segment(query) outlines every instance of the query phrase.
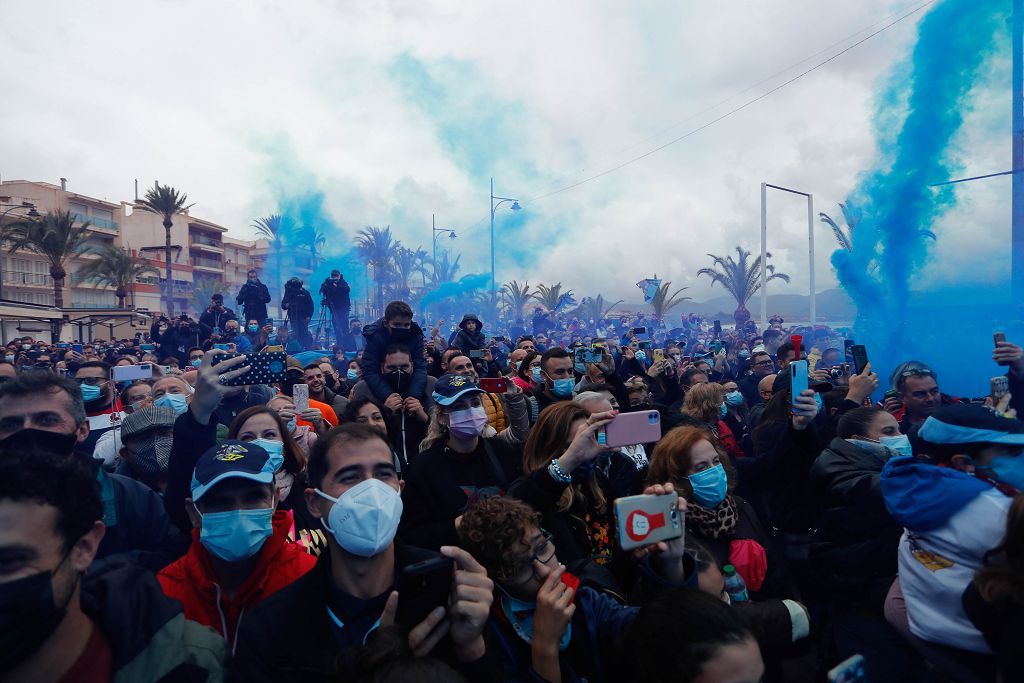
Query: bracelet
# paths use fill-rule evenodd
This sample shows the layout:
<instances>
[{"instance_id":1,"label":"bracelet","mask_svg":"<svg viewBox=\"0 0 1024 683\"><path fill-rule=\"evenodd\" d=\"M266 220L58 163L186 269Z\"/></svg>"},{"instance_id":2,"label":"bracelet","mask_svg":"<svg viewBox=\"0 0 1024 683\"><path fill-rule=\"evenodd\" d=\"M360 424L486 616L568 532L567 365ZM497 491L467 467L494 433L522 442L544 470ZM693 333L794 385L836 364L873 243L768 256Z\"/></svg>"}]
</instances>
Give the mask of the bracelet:
<instances>
[{"instance_id":1,"label":"bracelet","mask_svg":"<svg viewBox=\"0 0 1024 683\"><path fill-rule=\"evenodd\" d=\"M566 474L559 464L557 459L552 459L547 468L549 473L556 482L563 484L572 484L572 479L570 475Z\"/></svg>"}]
</instances>

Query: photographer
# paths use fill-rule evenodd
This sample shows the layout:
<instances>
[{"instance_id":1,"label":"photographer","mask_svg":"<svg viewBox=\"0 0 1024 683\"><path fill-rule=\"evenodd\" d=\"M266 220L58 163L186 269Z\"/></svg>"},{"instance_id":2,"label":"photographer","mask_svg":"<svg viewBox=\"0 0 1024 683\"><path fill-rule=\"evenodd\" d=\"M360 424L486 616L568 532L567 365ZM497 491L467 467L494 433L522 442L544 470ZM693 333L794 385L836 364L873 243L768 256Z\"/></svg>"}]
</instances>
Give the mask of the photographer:
<instances>
[{"instance_id":1,"label":"photographer","mask_svg":"<svg viewBox=\"0 0 1024 683\"><path fill-rule=\"evenodd\" d=\"M229 320L235 320L237 317L234 311L225 307L223 299L223 294L217 293L211 297L211 303L201 315L199 321L203 324L208 326L212 330L212 334L220 334L224 331L225 323Z\"/></svg>"},{"instance_id":2,"label":"photographer","mask_svg":"<svg viewBox=\"0 0 1024 683\"><path fill-rule=\"evenodd\" d=\"M210 327L204 324L193 321L185 313L172 320L161 314L153 323L150 333L152 337L159 345L159 351L162 358L175 357L181 366L188 365L187 350L194 347L202 347L204 342L211 336L212 331Z\"/></svg>"},{"instance_id":3,"label":"photographer","mask_svg":"<svg viewBox=\"0 0 1024 683\"><path fill-rule=\"evenodd\" d=\"M247 275L247 281L241 288L236 298L236 303L243 307L244 320L256 320L261 326L268 317L266 305L271 299L268 287L258 279L256 270L248 270Z\"/></svg>"},{"instance_id":4,"label":"photographer","mask_svg":"<svg viewBox=\"0 0 1024 683\"><path fill-rule=\"evenodd\" d=\"M304 288L301 280L294 276L285 284L285 293L281 302L281 309L287 312L290 327L294 330L297 340L303 349L312 349L312 340L309 330L309 323L313 313L313 303L310 293Z\"/></svg>"},{"instance_id":5,"label":"photographer","mask_svg":"<svg viewBox=\"0 0 1024 683\"><path fill-rule=\"evenodd\" d=\"M345 327L350 313L350 287L339 270L335 269L331 273L330 277L324 280L319 290L321 298L321 305L326 305L330 310L332 324L335 336L335 345L341 346L347 350L355 350L352 335Z\"/></svg>"}]
</instances>

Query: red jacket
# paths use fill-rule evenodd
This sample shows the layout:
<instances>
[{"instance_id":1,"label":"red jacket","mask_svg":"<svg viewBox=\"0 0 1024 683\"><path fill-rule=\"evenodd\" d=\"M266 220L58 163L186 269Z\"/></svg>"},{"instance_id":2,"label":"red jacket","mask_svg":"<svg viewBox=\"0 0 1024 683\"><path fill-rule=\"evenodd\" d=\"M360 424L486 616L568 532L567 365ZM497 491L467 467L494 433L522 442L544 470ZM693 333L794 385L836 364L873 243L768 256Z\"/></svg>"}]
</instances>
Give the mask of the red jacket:
<instances>
[{"instance_id":1,"label":"red jacket","mask_svg":"<svg viewBox=\"0 0 1024 683\"><path fill-rule=\"evenodd\" d=\"M287 539L291 524L288 513L278 510L273 515L273 534L268 538L259 552L257 565L253 573L231 598L222 593L212 569L207 550L199 541L199 529L193 529L192 542L187 554L160 571L157 578L165 594L183 603L185 618L211 627L225 637L232 648L243 614L255 604L301 577L315 565L317 559L306 552L304 547Z\"/></svg>"}]
</instances>

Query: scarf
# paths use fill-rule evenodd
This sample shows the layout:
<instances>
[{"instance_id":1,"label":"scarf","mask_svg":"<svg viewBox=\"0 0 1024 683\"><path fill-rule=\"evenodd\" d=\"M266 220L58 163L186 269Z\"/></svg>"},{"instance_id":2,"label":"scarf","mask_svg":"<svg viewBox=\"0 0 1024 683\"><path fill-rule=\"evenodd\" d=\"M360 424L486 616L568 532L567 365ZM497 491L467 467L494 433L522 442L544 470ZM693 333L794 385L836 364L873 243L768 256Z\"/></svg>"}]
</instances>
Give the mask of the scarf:
<instances>
[{"instance_id":1,"label":"scarf","mask_svg":"<svg viewBox=\"0 0 1024 683\"><path fill-rule=\"evenodd\" d=\"M734 533L738 520L738 514L735 501L731 495L727 495L715 509L709 509L693 501L688 501L686 517L686 525L700 535L712 539L716 539L720 536Z\"/></svg>"}]
</instances>

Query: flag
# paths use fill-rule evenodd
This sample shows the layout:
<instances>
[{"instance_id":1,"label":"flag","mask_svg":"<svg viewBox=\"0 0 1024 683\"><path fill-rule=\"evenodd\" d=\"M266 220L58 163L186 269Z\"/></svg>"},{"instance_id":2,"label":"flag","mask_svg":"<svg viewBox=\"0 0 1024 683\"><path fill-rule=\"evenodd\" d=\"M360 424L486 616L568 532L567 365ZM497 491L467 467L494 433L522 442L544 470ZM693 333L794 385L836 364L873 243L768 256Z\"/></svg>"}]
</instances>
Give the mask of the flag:
<instances>
[{"instance_id":1,"label":"flag","mask_svg":"<svg viewBox=\"0 0 1024 683\"><path fill-rule=\"evenodd\" d=\"M561 312L577 304L577 303L571 291L562 295L556 307L554 312Z\"/></svg>"},{"instance_id":2,"label":"flag","mask_svg":"<svg viewBox=\"0 0 1024 683\"><path fill-rule=\"evenodd\" d=\"M637 283L637 287L643 291L644 297L644 303L650 303L660 287L661 283L660 279L647 278Z\"/></svg>"}]
</instances>

